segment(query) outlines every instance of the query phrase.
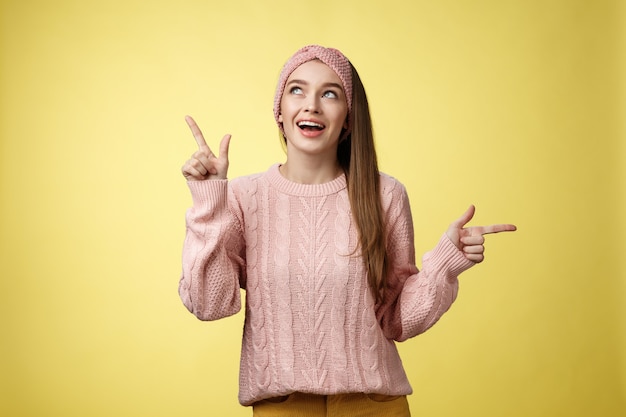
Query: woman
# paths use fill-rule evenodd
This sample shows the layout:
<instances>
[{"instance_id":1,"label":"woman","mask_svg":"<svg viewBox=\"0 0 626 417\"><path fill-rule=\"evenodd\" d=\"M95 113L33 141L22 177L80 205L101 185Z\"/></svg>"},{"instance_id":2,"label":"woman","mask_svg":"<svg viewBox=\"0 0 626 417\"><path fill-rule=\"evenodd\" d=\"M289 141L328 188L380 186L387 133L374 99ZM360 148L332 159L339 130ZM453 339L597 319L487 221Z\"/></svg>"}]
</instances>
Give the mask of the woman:
<instances>
[{"instance_id":1,"label":"woman","mask_svg":"<svg viewBox=\"0 0 626 417\"><path fill-rule=\"evenodd\" d=\"M215 320L240 311L240 288L246 289L246 316L242 346L239 399L241 404L253 406L254 416L375 416L410 416L406 396L412 392L394 343L418 335L433 325L450 306L456 297L459 274L483 259L484 234L516 230L512 224L464 228L474 215L473 207L451 225L433 250L424 255L421 272L415 266L412 219L406 189L396 180L378 171L368 104L360 78L348 59L338 50L311 45L298 50L284 66L279 79L274 104L274 115L286 145L286 161L262 173L227 181L229 134L221 140L219 157L213 154L193 118L186 119L200 148L182 168L192 194L193 206L187 213L187 231L183 253L183 272L178 291L186 307L201 320Z\"/></svg>"}]
</instances>

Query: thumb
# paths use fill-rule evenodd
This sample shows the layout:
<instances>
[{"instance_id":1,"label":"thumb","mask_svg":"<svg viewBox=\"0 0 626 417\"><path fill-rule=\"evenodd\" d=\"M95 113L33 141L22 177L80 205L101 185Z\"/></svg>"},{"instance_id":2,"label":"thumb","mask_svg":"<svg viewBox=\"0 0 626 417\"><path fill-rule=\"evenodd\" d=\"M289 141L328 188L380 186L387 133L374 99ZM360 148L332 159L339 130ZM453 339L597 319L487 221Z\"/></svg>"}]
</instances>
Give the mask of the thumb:
<instances>
[{"instance_id":1,"label":"thumb","mask_svg":"<svg viewBox=\"0 0 626 417\"><path fill-rule=\"evenodd\" d=\"M470 205L470 207L466 210L464 214L451 224L451 226L461 229L468 223L470 222L473 217L475 213L475 207L474 205Z\"/></svg>"},{"instance_id":2,"label":"thumb","mask_svg":"<svg viewBox=\"0 0 626 417\"><path fill-rule=\"evenodd\" d=\"M222 139L220 143L220 152L219 157L222 158L226 159L227 162L228 160L228 155L231 136L230 134L226 134Z\"/></svg>"}]
</instances>

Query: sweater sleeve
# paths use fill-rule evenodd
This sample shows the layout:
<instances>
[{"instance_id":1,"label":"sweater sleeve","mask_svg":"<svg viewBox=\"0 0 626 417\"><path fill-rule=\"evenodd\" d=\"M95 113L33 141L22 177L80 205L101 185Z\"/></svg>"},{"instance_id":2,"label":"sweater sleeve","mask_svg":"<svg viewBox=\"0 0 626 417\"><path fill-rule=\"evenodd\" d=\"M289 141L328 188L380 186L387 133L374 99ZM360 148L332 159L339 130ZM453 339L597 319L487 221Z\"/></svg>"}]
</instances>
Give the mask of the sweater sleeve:
<instances>
[{"instance_id":1,"label":"sweater sleeve","mask_svg":"<svg viewBox=\"0 0 626 417\"><path fill-rule=\"evenodd\" d=\"M475 264L468 260L449 239L445 234L444 234L435 248L423 256L422 270L409 276L405 281L399 296L398 321L401 326L401 331L397 341L403 341L422 333L432 327L450 307L456 298L458 290L458 275Z\"/></svg>"},{"instance_id":2,"label":"sweater sleeve","mask_svg":"<svg viewBox=\"0 0 626 417\"><path fill-rule=\"evenodd\" d=\"M200 320L215 320L235 314L241 309L240 289L245 281L244 238L236 208L235 200L229 191L228 180L208 180L206 181L189 181L188 185L192 194L193 205L186 213L186 233L183 247L182 262L182 274L179 284L179 294L184 305Z\"/></svg>"},{"instance_id":3,"label":"sweater sleeve","mask_svg":"<svg viewBox=\"0 0 626 417\"><path fill-rule=\"evenodd\" d=\"M445 234L440 239L434 249L426 253L422 259L422 269L418 270L415 264L415 255L412 217L407 194L403 186L391 196L390 209L387 216L388 249L390 265L388 279L388 289L383 302L378 311L379 319L384 332L388 338L403 341L422 333L432 327L450 307L456 298L458 289L458 275L475 264L466 259L462 252L453 244Z\"/></svg>"}]
</instances>

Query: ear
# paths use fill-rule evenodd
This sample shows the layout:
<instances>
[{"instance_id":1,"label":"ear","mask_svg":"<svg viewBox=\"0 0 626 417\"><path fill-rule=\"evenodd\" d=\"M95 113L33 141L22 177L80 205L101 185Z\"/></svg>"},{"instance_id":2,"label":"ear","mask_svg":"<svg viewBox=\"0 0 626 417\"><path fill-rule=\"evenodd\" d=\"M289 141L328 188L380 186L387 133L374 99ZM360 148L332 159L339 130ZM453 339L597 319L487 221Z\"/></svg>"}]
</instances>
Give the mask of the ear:
<instances>
[{"instance_id":1,"label":"ear","mask_svg":"<svg viewBox=\"0 0 626 417\"><path fill-rule=\"evenodd\" d=\"M278 121L279 123L283 123L283 117L281 113L279 113L278 117Z\"/></svg>"}]
</instances>

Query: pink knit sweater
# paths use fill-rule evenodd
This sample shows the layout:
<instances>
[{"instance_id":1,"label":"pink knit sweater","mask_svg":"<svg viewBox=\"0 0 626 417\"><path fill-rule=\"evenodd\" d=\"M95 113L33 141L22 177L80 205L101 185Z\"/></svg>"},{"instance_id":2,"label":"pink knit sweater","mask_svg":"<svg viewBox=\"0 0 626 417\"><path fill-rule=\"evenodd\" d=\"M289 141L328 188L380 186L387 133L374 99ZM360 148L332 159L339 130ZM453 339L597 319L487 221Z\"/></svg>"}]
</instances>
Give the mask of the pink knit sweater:
<instances>
[{"instance_id":1,"label":"pink knit sweater","mask_svg":"<svg viewBox=\"0 0 626 417\"><path fill-rule=\"evenodd\" d=\"M240 287L246 290L246 314L241 356L239 402L246 406L265 398L285 395L296 391L319 394L359 392L398 395L411 394L411 389L394 342L408 339L430 328L450 306L456 296L458 285L457 276L472 265L445 235L433 250L423 257L422 270L418 272L415 263L412 217L405 189L397 180L381 174L382 201L387 225L391 289L382 303L376 305L367 284L366 274L361 258L353 253L357 243L357 233L352 219L344 175L326 184L304 185L285 180L275 164L267 172L231 180L189 181L194 206L187 213L187 231L183 252L183 269L179 292L185 306L201 320L214 320L234 314L241 309Z\"/></svg>"}]
</instances>

